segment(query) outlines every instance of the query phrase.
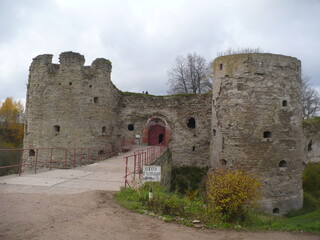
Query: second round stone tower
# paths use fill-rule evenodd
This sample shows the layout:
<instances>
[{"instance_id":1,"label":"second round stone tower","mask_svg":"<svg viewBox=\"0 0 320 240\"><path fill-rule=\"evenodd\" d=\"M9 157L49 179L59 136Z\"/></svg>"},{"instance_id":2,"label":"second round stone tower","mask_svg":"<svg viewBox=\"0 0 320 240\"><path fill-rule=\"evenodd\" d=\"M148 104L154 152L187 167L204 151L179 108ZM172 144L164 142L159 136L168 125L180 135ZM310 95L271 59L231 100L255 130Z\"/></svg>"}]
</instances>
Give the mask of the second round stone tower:
<instances>
[{"instance_id":1,"label":"second round stone tower","mask_svg":"<svg viewBox=\"0 0 320 240\"><path fill-rule=\"evenodd\" d=\"M212 126L211 161L211 167L239 168L254 172L261 180L263 187L263 198L260 206L267 212L277 214L283 214L292 209L297 209L302 207L303 200L302 181L303 142L301 103L301 64L298 59L286 56L270 54L256 53L252 54L238 54L218 57L214 62L214 80L212 106L213 107Z\"/></svg>"}]
</instances>

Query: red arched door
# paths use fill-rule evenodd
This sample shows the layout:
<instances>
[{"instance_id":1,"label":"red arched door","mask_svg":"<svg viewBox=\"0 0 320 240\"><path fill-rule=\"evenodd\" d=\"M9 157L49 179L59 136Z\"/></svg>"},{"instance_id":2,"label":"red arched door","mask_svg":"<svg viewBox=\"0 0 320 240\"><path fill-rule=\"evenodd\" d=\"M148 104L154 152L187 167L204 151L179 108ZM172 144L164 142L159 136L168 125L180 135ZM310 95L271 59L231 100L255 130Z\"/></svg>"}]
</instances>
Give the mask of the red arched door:
<instances>
[{"instance_id":1,"label":"red arched door","mask_svg":"<svg viewBox=\"0 0 320 240\"><path fill-rule=\"evenodd\" d=\"M148 145L157 145L163 142L164 141L165 131L165 127L157 124L152 126L151 126L148 133Z\"/></svg>"}]
</instances>

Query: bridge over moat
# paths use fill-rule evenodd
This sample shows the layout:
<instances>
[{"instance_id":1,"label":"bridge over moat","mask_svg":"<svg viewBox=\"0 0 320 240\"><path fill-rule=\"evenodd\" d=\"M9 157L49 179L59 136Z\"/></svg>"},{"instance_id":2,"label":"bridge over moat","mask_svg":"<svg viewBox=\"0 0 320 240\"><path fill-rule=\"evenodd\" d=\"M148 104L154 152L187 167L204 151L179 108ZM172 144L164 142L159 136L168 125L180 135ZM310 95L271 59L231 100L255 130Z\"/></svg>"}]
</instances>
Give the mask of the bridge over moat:
<instances>
[{"instance_id":1,"label":"bridge over moat","mask_svg":"<svg viewBox=\"0 0 320 240\"><path fill-rule=\"evenodd\" d=\"M122 153L117 156L98 162L92 164L79 167L72 169L57 169L49 171L40 171L36 174L32 173L24 174L22 176L12 175L4 176L0 178L0 192L38 193L51 194L69 194L78 193L93 190L119 191L121 187L125 185L125 180L124 178L126 166L126 162L128 162L128 171L134 171L136 165L134 159L139 160L146 147L138 146L134 146L131 150L125 153ZM154 150L158 152L153 156L159 156L161 146L154 146Z\"/></svg>"}]
</instances>

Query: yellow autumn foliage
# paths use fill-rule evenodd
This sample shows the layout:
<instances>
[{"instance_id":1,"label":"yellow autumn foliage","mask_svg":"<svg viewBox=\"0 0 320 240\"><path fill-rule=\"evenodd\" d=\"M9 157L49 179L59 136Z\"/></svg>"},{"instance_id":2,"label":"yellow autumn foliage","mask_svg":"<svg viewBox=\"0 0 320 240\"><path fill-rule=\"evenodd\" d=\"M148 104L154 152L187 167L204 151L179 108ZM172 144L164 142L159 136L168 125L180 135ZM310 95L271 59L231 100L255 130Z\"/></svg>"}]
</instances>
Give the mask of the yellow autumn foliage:
<instances>
[{"instance_id":1,"label":"yellow autumn foliage","mask_svg":"<svg viewBox=\"0 0 320 240\"><path fill-rule=\"evenodd\" d=\"M24 107L21 101L16 101L9 97L1 104L0 111L0 143L3 145L15 147L20 147L22 144L24 128L23 123L23 117Z\"/></svg>"},{"instance_id":2,"label":"yellow autumn foliage","mask_svg":"<svg viewBox=\"0 0 320 240\"><path fill-rule=\"evenodd\" d=\"M217 211L229 217L241 216L244 212L244 208L258 200L260 196L260 192L261 184L255 176L250 173L244 171L239 169L231 169L222 168L218 169L215 169L209 172L207 179L206 186L206 192L209 209L213 211Z\"/></svg>"}]
</instances>

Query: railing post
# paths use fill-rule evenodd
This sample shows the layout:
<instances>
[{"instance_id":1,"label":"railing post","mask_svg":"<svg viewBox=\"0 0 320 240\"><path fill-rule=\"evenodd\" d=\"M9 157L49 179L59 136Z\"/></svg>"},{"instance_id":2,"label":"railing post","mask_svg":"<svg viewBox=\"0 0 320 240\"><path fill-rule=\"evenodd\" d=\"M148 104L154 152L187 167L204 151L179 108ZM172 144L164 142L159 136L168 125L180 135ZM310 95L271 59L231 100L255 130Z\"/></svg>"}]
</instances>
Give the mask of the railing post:
<instances>
[{"instance_id":1,"label":"railing post","mask_svg":"<svg viewBox=\"0 0 320 240\"><path fill-rule=\"evenodd\" d=\"M37 171L38 157L38 153L39 149L37 148L36 152L36 156L35 167L35 175Z\"/></svg>"},{"instance_id":2,"label":"railing post","mask_svg":"<svg viewBox=\"0 0 320 240\"><path fill-rule=\"evenodd\" d=\"M53 148L51 148L50 155L49 168L50 172L51 170L52 156L53 154Z\"/></svg>"},{"instance_id":3,"label":"railing post","mask_svg":"<svg viewBox=\"0 0 320 240\"><path fill-rule=\"evenodd\" d=\"M127 187L127 183L128 169L128 157L125 157L125 189Z\"/></svg>"},{"instance_id":4,"label":"railing post","mask_svg":"<svg viewBox=\"0 0 320 240\"><path fill-rule=\"evenodd\" d=\"M82 163L84 159L83 158L83 152L81 147L80 149L80 153L81 161Z\"/></svg>"},{"instance_id":5,"label":"railing post","mask_svg":"<svg viewBox=\"0 0 320 240\"><path fill-rule=\"evenodd\" d=\"M88 151L88 163L90 163L91 154L91 150L89 146Z\"/></svg>"},{"instance_id":6,"label":"railing post","mask_svg":"<svg viewBox=\"0 0 320 240\"><path fill-rule=\"evenodd\" d=\"M138 169L139 179L141 179L141 175L142 165L141 158L142 154L140 153L138 156L138 167L139 165Z\"/></svg>"},{"instance_id":7,"label":"railing post","mask_svg":"<svg viewBox=\"0 0 320 240\"><path fill-rule=\"evenodd\" d=\"M21 176L22 170L22 164L23 150L24 152L23 148L20 152L20 156L19 167L19 176Z\"/></svg>"},{"instance_id":8,"label":"railing post","mask_svg":"<svg viewBox=\"0 0 320 240\"><path fill-rule=\"evenodd\" d=\"M136 166L136 155L134 155L134 172L133 170L134 175L133 179L135 180Z\"/></svg>"},{"instance_id":9,"label":"railing post","mask_svg":"<svg viewBox=\"0 0 320 240\"><path fill-rule=\"evenodd\" d=\"M67 149L64 149L64 168L66 168L67 160Z\"/></svg>"},{"instance_id":10,"label":"railing post","mask_svg":"<svg viewBox=\"0 0 320 240\"><path fill-rule=\"evenodd\" d=\"M89 157L89 149L88 147L86 153L87 151L87 164L89 164L89 160L90 162Z\"/></svg>"},{"instance_id":11,"label":"railing post","mask_svg":"<svg viewBox=\"0 0 320 240\"><path fill-rule=\"evenodd\" d=\"M73 159L74 164L73 165L75 169L76 165L76 148L74 148L73 151L74 156L73 158L74 160Z\"/></svg>"}]
</instances>

